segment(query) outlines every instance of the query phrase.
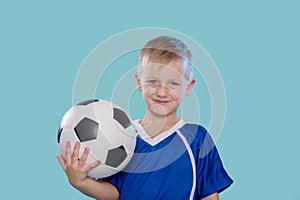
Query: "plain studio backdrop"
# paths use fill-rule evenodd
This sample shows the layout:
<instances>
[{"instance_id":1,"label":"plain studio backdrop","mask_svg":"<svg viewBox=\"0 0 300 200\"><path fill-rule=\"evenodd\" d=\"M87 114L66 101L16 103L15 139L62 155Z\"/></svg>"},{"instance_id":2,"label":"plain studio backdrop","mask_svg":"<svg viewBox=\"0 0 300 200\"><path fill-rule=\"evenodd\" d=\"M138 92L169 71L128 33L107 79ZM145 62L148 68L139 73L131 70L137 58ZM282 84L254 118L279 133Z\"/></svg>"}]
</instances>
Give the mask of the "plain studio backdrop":
<instances>
[{"instance_id":1,"label":"plain studio backdrop","mask_svg":"<svg viewBox=\"0 0 300 200\"><path fill-rule=\"evenodd\" d=\"M1 162L0 173L1 181L0 200L23 199L89 199L71 187L56 159L58 149L56 140L58 125L65 111L71 107L73 87L79 67L87 56L97 45L113 35L130 29L146 27L159 27L172 29L187 35L203 46L217 65L224 82L227 100L225 124L222 133L217 142L218 148L226 168L234 180L234 184L220 196L222 200L284 199L291 200L300 200L299 184L300 176L299 144L300 138L298 126L300 109L299 78L300 71L299 52L300 41L299 17L299 2L295 0L263 1L166 1L98 1L94 0L84 1L0 1L0 37L1 141ZM104 77L102 81L107 81L107 85L112 85L127 67L136 65L138 52L132 52L113 63L106 75L112 74L111 79ZM210 119L210 101L204 82L198 79L194 91L200 99L201 115L200 122L207 127ZM141 117L144 104L130 102L129 107L132 118ZM97 97L109 98L112 87L107 87L106 90L97 91ZM141 101L139 93L134 93L133 97Z\"/></svg>"}]
</instances>

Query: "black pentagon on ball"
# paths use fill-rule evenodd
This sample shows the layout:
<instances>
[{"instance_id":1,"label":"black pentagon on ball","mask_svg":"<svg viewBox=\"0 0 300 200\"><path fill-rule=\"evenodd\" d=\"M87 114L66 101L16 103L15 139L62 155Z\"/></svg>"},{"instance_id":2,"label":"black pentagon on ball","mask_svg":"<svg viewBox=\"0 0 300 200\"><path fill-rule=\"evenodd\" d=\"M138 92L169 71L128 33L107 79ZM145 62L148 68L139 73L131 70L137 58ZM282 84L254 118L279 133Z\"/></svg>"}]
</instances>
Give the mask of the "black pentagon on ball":
<instances>
[{"instance_id":1,"label":"black pentagon on ball","mask_svg":"<svg viewBox=\"0 0 300 200\"><path fill-rule=\"evenodd\" d=\"M78 103L77 105L87 105L94 102L98 102L100 100L96 99L89 99L91 100L86 100Z\"/></svg>"},{"instance_id":2,"label":"black pentagon on ball","mask_svg":"<svg viewBox=\"0 0 300 200\"><path fill-rule=\"evenodd\" d=\"M131 126L130 120L129 119L126 113L123 111L117 108L113 108L113 119L114 119L121 125L126 129L127 127Z\"/></svg>"},{"instance_id":3,"label":"black pentagon on ball","mask_svg":"<svg viewBox=\"0 0 300 200\"><path fill-rule=\"evenodd\" d=\"M115 168L117 167L126 159L127 155L127 154L123 145L120 146L115 148L108 151L107 157L105 163L107 165Z\"/></svg>"},{"instance_id":4,"label":"black pentagon on ball","mask_svg":"<svg viewBox=\"0 0 300 200\"><path fill-rule=\"evenodd\" d=\"M57 142L60 143L60 139L61 135L63 129L60 127L59 126L57 138Z\"/></svg>"},{"instance_id":5,"label":"black pentagon on ball","mask_svg":"<svg viewBox=\"0 0 300 200\"><path fill-rule=\"evenodd\" d=\"M93 140L97 138L98 127L99 125L97 122L91 119L85 117L78 123L74 129L75 132L79 140L82 142Z\"/></svg>"}]
</instances>

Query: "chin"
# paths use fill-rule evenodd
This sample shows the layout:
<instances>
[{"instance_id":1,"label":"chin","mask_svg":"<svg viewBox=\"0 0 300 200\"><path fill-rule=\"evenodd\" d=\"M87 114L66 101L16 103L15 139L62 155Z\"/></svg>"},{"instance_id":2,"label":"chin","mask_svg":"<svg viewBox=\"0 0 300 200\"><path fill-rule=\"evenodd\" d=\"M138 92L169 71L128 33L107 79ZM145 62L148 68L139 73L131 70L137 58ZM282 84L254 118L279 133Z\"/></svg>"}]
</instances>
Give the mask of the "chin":
<instances>
[{"instance_id":1,"label":"chin","mask_svg":"<svg viewBox=\"0 0 300 200\"><path fill-rule=\"evenodd\" d=\"M171 111L168 112L164 110L151 110L152 113L160 117L166 117L171 115L175 112L169 112Z\"/></svg>"}]
</instances>

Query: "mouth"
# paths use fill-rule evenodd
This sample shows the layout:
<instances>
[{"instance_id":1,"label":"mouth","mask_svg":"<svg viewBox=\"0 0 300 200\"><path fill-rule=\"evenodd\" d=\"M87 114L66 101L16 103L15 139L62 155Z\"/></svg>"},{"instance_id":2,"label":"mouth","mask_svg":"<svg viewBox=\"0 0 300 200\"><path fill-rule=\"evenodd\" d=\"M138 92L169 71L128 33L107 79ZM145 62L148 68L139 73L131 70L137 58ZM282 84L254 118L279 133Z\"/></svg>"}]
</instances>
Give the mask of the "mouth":
<instances>
[{"instance_id":1,"label":"mouth","mask_svg":"<svg viewBox=\"0 0 300 200\"><path fill-rule=\"evenodd\" d=\"M155 102L162 105L169 103L171 101L163 100L152 100Z\"/></svg>"}]
</instances>

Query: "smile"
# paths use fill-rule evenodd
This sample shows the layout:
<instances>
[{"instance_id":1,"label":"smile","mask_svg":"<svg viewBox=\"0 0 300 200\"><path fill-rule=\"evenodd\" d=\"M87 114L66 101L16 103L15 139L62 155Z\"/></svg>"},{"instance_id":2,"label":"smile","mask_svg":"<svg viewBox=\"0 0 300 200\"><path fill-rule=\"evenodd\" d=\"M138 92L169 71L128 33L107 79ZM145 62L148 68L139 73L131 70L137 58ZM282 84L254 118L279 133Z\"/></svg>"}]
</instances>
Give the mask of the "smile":
<instances>
[{"instance_id":1,"label":"smile","mask_svg":"<svg viewBox=\"0 0 300 200\"><path fill-rule=\"evenodd\" d=\"M169 102L171 101L161 100L153 100L157 103L163 105L168 103Z\"/></svg>"}]
</instances>

